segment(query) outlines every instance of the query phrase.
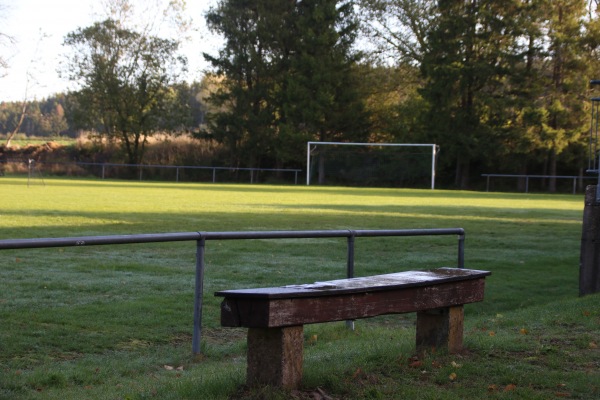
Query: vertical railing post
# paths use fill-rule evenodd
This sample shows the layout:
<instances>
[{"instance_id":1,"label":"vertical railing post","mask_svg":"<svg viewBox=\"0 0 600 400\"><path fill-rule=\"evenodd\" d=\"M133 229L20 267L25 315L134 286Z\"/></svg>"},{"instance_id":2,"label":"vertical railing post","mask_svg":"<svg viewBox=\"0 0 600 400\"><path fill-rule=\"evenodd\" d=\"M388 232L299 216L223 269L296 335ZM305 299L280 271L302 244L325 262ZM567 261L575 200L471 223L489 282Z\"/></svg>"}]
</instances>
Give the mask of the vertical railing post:
<instances>
[{"instance_id":1,"label":"vertical railing post","mask_svg":"<svg viewBox=\"0 0 600 400\"><path fill-rule=\"evenodd\" d=\"M354 252L355 234L354 232L350 232L350 236L347 237L347 278L353 278L354 276Z\"/></svg>"},{"instance_id":2,"label":"vertical railing post","mask_svg":"<svg viewBox=\"0 0 600 400\"><path fill-rule=\"evenodd\" d=\"M355 232L351 231L350 230L350 234L347 238L347 278L354 278L354 252L355 236ZM353 320L347 320L346 323L347 328L353 330L355 329L354 322Z\"/></svg>"},{"instance_id":3,"label":"vertical railing post","mask_svg":"<svg viewBox=\"0 0 600 400\"><path fill-rule=\"evenodd\" d=\"M205 239L201 233L201 238L197 241L196 256L195 292L194 297L194 324L192 342L192 349L193 355L199 355L201 352L200 347L202 328L202 304L203 290L204 268Z\"/></svg>"},{"instance_id":4,"label":"vertical railing post","mask_svg":"<svg viewBox=\"0 0 600 400\"><path fill-rule=\"evenodd\" d=\"M459 235L458 242L458 268L464 268L464 249L465 235L464 233Z\"/></svg>"}]
</instances>

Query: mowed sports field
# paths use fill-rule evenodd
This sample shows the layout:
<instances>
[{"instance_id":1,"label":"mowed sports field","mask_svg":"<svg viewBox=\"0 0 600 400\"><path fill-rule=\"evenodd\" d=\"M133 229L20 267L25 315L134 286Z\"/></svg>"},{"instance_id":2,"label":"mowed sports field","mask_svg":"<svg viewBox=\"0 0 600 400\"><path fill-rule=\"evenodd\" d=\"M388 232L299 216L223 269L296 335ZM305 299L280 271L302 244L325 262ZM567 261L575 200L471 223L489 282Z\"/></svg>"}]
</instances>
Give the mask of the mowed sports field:
<instances>
[{"instance_id":1,"label":"mowed sports field","mask_svg":"<svg viewBox=\"0 0 600 400\"><path fill-rule=\"evenodd\" d=\"M191 356L195 251L195 242L100 246L0 251L0 399L118 399L311 398L325 394L333 398L503 399L600 398L600 296L578 297L578 273L583 195L514 194L395 189L166 183L61 179L50 179L27 186L26 178L1 177L0 239L201 231L454 228L466 229L465 267L493 271L487 280L485 301L466 306L465 353L457 355L433 354L422 360L414 358L414 315L397 315L357 321L355 331L348 331L343 322L305 326L305 353L303 391L291 393L270 388L245 388L245 329L220 328L218 290L305 283L345 277L346 239L309 239L209 241L206 248L202 357ZM356 276L457 265L455 237L420 237L416 238L356 238Z\"/></svg>"}]
</instances>

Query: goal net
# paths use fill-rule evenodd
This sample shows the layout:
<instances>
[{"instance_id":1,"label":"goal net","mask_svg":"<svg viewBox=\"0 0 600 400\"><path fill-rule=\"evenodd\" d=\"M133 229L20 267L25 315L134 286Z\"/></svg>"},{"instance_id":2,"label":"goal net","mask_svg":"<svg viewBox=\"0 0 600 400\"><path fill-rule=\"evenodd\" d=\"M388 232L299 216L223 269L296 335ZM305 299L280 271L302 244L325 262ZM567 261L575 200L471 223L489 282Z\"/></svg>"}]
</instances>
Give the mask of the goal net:
<instances>
[{"instance_id":1,"label":"goal net","mask_svg":"<svg viewBox=\"0 0 600 400\"><path fill-rule=\"evenodd\" d=\"M436 156L440 146L433 144L368 143L320 142L307 142L307 172L306 179L307 185L314 184L323 184L357 186L400 187L423 188L435 189L435 176Z\"/></svg>"}]
</instances>

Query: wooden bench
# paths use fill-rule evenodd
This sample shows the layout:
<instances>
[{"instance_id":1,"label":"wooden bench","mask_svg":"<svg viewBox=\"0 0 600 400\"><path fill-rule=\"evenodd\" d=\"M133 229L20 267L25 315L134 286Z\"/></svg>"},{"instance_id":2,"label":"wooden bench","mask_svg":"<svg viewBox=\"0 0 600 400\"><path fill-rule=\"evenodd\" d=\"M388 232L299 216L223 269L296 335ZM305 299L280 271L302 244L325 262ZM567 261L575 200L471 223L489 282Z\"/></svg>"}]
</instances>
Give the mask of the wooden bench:
<instances>
[{"instance_id":1,"label":"wooden bench","mask_svg":"<svg viewBox=\"0 0 600 400\"><path fill-rule=\"evenodd\" d=\"M224 297L221 306L221 325L228 327L248 327L247 385L266 384L296 389L301 383L303 358L303 325L307 324L357 319L387 314L417 312L416 343L418 353L433 349L459 352L463 345L463 304L483 301L485 277L491 274L487 271L447 268L413 271L374 276L319 282L312 284L277 287L219 291L214 295Z\"/></svg>"}]
</instances>

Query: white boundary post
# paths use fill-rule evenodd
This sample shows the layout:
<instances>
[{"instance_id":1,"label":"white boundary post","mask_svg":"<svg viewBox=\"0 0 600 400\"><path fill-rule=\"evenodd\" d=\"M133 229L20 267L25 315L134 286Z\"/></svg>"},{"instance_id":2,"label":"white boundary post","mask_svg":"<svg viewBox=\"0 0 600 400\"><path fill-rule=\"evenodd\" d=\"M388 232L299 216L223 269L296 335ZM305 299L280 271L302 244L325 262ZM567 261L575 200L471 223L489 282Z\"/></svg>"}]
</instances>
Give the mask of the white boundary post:
<instances>
[{"instance_id":1,"label":"white boundary post","mask_svg":"<svg viewBox=\"0 0 600 400\"><path fill-rule=\"evenodd\" d=\"M307 144L307 168L306 185L310 185L310 148L311 144L332 145L343 145L366 146L382 146L405 147L432 147L431 177L431 189L434 190L435 188L435 179L436 157L438 150L438 146L435 144L423 144L401 143L362 143L340 142L330 142L308 141Z\"/></svg>"},{"instance_id":2,"label":"white boundary post","mask_svg":"<svg viewBox=\"0 0 600 400\"><path fill-rule=\"evenodd\" d=\"M432 162L431 181L431 189L434 190L435 188L435 181L436 165L437 145L433 144L435 145L432 145Z\"/></svg>"},{"instance_id":3,"label":"white boundary post","mask_svg":"<svg viewBox=\"0 0 600 400\"><path fill-rule=\"evenodd\" d=\"M310 185L310 146L312 142L308 141L310 142L307 142L307 159L306 180L306 184L307 186Z\"/></svg>"}]
</instances>

